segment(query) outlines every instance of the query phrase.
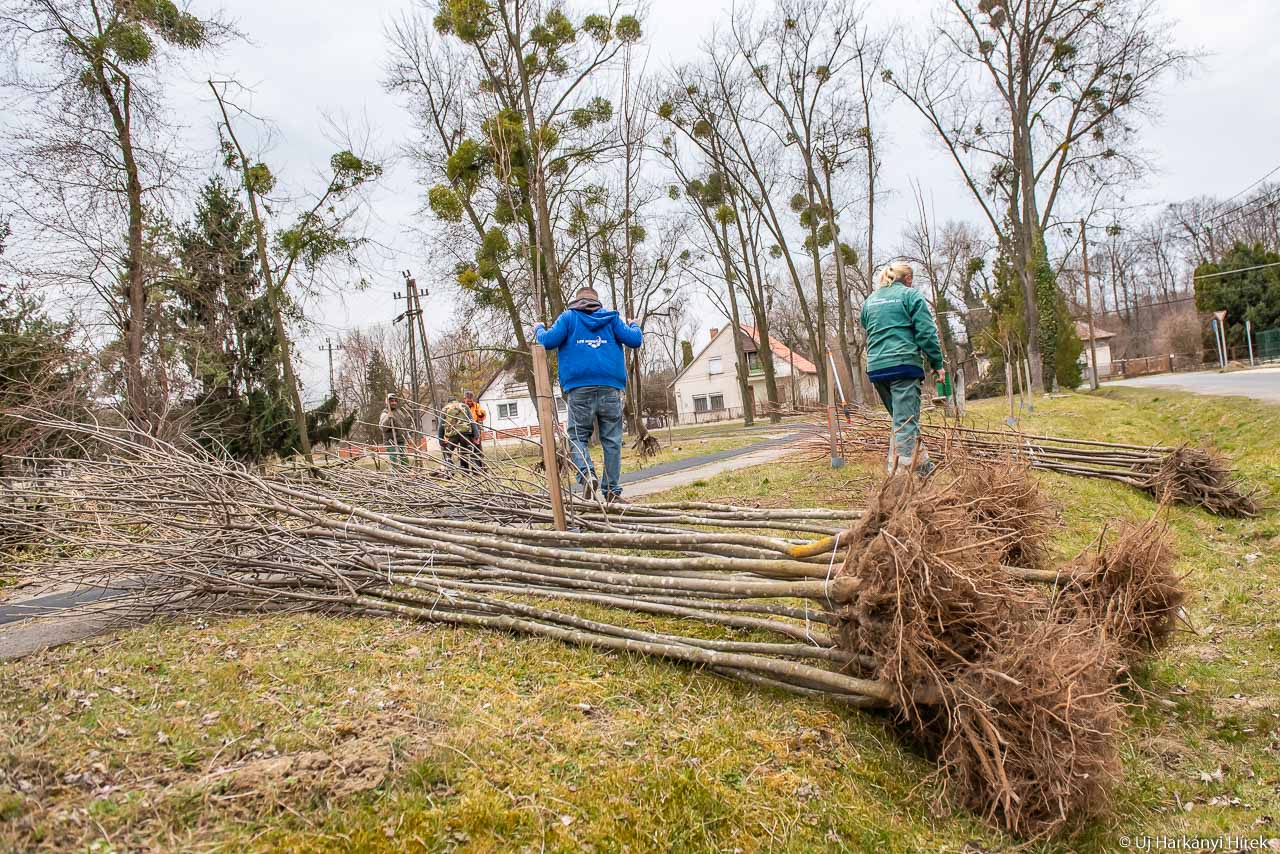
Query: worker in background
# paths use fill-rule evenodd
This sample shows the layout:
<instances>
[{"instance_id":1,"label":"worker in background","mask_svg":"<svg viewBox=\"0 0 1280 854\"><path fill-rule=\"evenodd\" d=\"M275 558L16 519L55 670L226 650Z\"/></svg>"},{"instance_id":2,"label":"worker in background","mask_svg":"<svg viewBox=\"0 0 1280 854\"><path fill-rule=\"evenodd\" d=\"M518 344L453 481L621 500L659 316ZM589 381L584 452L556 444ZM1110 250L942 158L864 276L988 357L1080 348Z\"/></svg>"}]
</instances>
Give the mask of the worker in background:
<instances>
[{"instance_id":1,"label":"worker in background","mask_svg":"<svg viewBox=\"0 0 1280 854\"><path fill-rule=\"evenodd\" d=\"M617 502L621 495L620 475L623 428L623 392L628 381L623 347L640 348L644 333L633 320L623 321L616 311L604 310L596 290L583 286L550 328L537 324L533 331L536 342L558 352L558 372L560 385L567 400L569 433L573 461L578 473L578 483L584 497L593 498L599 490L606 502ZM589 450L589 441L597 426L604 455L604 479L599 482Z\"/></svg>"},{"instance_id":2,"label":"worker in background","mask_svg":"<svg viewBox=\"0 0 1280 854\"><path fill-rule=\"evenodd\" d=\"M395 392L385 395L384 408L379 417L379 427L391 463L396 466L405 466L409 463L406 448L412 441L412 419L409 413L401 407L399 396Z\"/></svg>"},{"instance_id":3,"label":"worker in background","mask_svg":"<svg viewBox=\"0 0 1280 854\"><path fill-rule=\"evenodd\" d=\"M487 415L486 411L475 397L472 391L466 390L463 395L463 401L469 409L473 420L477 426L475 446L476 444L476 461L482 468L484 464L483 446L483 432Z\"/></svg>"},{"instance_id":4,"label":"worker in background","mask_svg":"<svg viewBox=\"0 0 1280 854\"><path fill-rule=\"evenodd\" d=\"M927 451L920 439L921 386L927 366L944 383L946 374L936 326L925 299L912 288L913 270L907 263L896 263L882 270L877 288L863 303L860 318L867 340L867 374L892 418L888 464L889 472L913 467L918 474L926 475L934 468Z\"/></svg>"},{"instance_id":5,"label":"worker in background","mask_svg":"<svg viewBox=\"0 0 1280 854\"><path fill-rule=\"evenodd\" d=\"M471 471L478 469L478 439L479 427L473 418L470 407L455 396L441 410L437 434L446 467L456 467L462 470Z\"/></svg>"}]
</instances>

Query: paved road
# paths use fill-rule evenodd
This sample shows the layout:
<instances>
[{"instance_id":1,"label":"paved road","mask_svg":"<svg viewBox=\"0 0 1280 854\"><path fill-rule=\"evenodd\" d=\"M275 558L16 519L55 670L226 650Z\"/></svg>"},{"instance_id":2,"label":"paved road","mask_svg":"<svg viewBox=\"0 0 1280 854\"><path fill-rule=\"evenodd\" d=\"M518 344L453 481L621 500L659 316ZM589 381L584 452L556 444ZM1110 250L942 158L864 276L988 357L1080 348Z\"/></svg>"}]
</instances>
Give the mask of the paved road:
<instances>
[{"instance_id":1,"label":"paved road","mask_svg":"<svg viewBox=\"0 0 1280 854\"><path fill-rule=\"evenodd\" d=\"M96 588L63 592L0 605L0 626L10 623L22 624L0 631L0 659L24 656L40 649L85 638L120 624L106 614L70 613L55 619L21 623L32 617L53 615L65 609L83 609L96 603L106 604L123 591ZM785 435L763 440L738 448L695 456L627 473L621 477L623 485L631 485L630 494L641 495L664 490L726 471L768 462L787 452L785 446L804 436L804 432L790 432Z\"/></svg>"},{"instance_id":2,"label":"paved road","mask_svg":"<svg viewBox=\"0 0 1280 854\"><path fill-rule=\"evenodd\" d=\"M81 606L113 598L121 595L127 591L105 588L88 588L68 591L27 600L8 605L0 605L0 626L32 617L45 616L67 608Z\"/></svg>"},{"instance_id":3,"label":"paved road","mask_svg":"<svg viewBox=\"0 0 1280 854\"><path fill-rule=\"evenodd\" d=\"M1173 374L1166 374L1112 381L1104 385L1142 387L1171 388L1207 395L1241 396L1274 403L1280 403L1280 367L1265 367L1227 373L1213 371Z\"/></svg>"},{"instance_id":4,"label":"paved road","mask_svg":"<svg viewBox=\"0 0 1280 854\"><path fill-rule=\"evenodd\" d=\"M806 432L790 432L785 435L749 444L742 447L690 457L636 470L622 475L620 480L623 485L630 484L735 458L766 449L780 447L793 442L805 436Z\"/></svg>"}]
</instances>

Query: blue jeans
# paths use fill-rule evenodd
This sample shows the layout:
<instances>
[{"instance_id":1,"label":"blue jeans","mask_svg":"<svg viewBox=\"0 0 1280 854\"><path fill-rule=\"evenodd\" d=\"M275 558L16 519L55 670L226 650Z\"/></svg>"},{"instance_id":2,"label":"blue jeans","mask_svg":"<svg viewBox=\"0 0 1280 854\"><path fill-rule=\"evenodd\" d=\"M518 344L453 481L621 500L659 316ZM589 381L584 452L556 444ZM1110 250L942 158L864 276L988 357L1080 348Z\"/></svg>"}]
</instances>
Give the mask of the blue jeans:
<instances>
[{"instance_id":1,"label":"blue jeans","mask_svg":"<svg viewBox=\"0 0 1280 854\"><path fill-rule=\"evenodd\" d=\"M578 474L578 484L584 488L597 482L596 472L589 450L590 440L597 424L604 457L604 477L600 484L601 491L607 499L621 495L620 477L623 424L623 405L620 391L609 386L588 386L573 389L568 392L568 432L571 442L572 459Z\"/></svg>"}]
</instances>

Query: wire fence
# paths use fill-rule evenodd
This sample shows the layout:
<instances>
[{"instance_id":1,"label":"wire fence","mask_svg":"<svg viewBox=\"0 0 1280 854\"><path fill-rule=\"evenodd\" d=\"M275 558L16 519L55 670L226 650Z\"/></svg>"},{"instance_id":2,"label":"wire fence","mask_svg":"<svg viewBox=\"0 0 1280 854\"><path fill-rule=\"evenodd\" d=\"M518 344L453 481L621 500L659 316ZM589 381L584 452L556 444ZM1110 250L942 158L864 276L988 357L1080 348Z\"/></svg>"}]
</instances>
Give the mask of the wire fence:
<instances>
[{"instance_id":1,"label":"wire fence","mask_svg":"<svg viewBox=\"0 0 1280 854\"><path fill-rule=\"evenodd\" d=\"M1257 333L1255 337L1256 351L1256 358L1262 361L1280 360L1280 328L1275 328Z\"/></svg>"}]
</instances>

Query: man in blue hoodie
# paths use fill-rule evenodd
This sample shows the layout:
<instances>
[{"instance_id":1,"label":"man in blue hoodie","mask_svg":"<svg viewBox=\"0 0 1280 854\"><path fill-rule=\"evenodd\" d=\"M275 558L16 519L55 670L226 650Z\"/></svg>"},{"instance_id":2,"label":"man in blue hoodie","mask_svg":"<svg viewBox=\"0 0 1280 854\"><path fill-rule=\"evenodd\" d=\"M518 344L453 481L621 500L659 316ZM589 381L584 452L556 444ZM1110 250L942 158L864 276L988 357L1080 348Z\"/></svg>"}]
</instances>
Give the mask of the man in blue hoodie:
<instances>
[{"instance_id":1,"label":"man in blue hoodie","mask_svg":"<svg viewBox=\"0 0 1280 854\"><path fill-rule=\"evenodd\" d=\"M623 407L622 394L628 382L623 347L640 348L643 336L639 325L630 320L623 322L617 312L603 309L596 290L583 286L550 328L537 324L533 331L536 342L548 349L558 351L558 370L560 386L567 399L569 432L573 460L584 495L593 497L598 485L606 501L615 502L621 495L620 476L623 427ZM604 455L604 480L599 482L589 452L589 442L597 424Z\"/></svg>"}]
</instances>

